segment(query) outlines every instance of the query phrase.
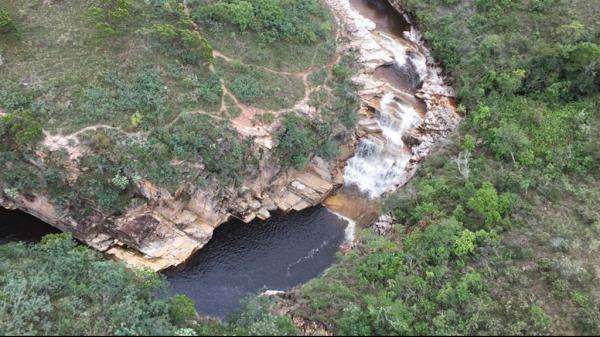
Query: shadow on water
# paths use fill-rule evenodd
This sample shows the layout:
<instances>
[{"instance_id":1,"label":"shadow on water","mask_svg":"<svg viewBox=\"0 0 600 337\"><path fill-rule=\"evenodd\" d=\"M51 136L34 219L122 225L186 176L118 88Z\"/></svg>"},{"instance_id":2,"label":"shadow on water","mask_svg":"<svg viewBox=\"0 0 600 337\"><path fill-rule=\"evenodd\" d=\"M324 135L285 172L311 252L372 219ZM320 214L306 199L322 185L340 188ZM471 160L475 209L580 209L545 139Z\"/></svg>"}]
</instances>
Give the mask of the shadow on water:
<instances>
[{"instance_id":1,"label":"shadow on water","mask_svg":"<svg viewBox=\"0 0 600 337\"><path fill-rule=\"evenodd\" d=\"M60 233L60 231L40 220L24 212L15 210L10 210L0 207L0 244L8 242L18 241L29 242L38 242L44 235L55 233Z\"/></svg>"},{"instance_id":2,"label":"shadow on water","mask_svg":"<svg viewBox=\"0 0 600 337\"><path fill-rule=\"evenodd\" d=\"M174 292L185 294L195 300L198 311L207 315L223 318L238 308L241 300L251 294L266 290L287 290L316 277L335 262L336 253L344 241L344 231L348 223L323 207L316 207L301 212L278 215L266 221L257 221L247 224L236 220L223 225L216 230L212 240L180 270L166 274Z\"/></svg>"},{"instance_id":3,"label":"shadow on water","mask_svg":"<svg viewBox=\"0 0 600 337\"><path fill-rule=\"evenodd\" d=\"M410 30L411 26L409 22L404 17L402 14L398 13L387 0L350 0L350 2L361 14L375 22L377 30L383 31L389 34L399 37L403 37L403 33Z\"/></svg>"}]
</instances>

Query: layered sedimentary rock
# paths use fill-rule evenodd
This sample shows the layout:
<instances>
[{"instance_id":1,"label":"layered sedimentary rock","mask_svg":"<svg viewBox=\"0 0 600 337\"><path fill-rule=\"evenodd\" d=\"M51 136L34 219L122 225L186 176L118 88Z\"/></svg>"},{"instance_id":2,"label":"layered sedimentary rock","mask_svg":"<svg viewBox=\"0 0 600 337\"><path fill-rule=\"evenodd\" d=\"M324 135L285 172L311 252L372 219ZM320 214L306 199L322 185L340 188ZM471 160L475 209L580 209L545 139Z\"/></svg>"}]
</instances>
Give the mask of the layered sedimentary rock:
<instances>
[{"instance_id":1,"label":"layered sedimentary rock","mask_svg":"<svg viewBox=\"0 0 600 337\"><path fill-rule=\"evenodd\" d=\"M72 233L83 242L132 266L161 270L181 264L210 240L215 229L233 216L248 223L256 218L267 219L276 211L297 211L320 204L344 183L344 162L355 153L355 146L367 139L377 147L384 148L391 143L404 145L386 150L392 161L396 161L398 156L407 162L405 167L394 168L401 179L381 191L387 191L405 183L412 175L419 161L429 152L433 145L454 129L459 119L452 104L453 93L443 82L439 71L418 39L418 33L412 44L400 45L376 31L374 23L358 14L346 0L326 0L332 9L343 32L342 51L350 50L357 55L358 74L353 79L361 88L361 119L357 126L354 139L342 147L342 153L337 160L327 161L314 156L305 170L283 169L272 164L270 158L272 142L257 142L256 147L266 154L261 161L258 175L237 185L223 186L216 181L200 186L186 184L173 193L142 180L136 186L144 202L119 214L108 216L96 211L82 219L61 211L43 195L30 195L13 198L0 192L0 205L9 208L19 208L64 231ZM421 83L415 95L421 98L425 106L417 123L402 126L402 133L393 138L394 132L381 123L380 117L385 105L394 104L399 96L407 95L374 74L383 66L396 64L402 56L397 48L406 51L413 48ZM77 181L79 157L87 150L79 144L76 135L68 139L46 135L44 146L49 150L65 151L68 155L66 164L73 181Z\"/></svg>"},{"instance_id":2,"label":"layered sedimentary rock","mask_svg":"<svg viewBox=\"0 0 600 337\"><path fill-rule=\"evenodd\" d=\"M344 176L346 184L355 185L370 197L376 198L405 184L413 175L418 165L437 143L455 130L460 120L454 104L454 92L444 81L441 68L436 65L417 30L413 27L401 33L385 31L345 0L326 0L336 14L348 40L346 47L357 55L358 72L353 79L360 86L361 106L357 135L360 140L355 156L348 161ZM389 2L399 7L399 1Z\"/></svg>"},{"instance_id":3,"label":"layered sedimentary rock","mask_svg":"<svg viewBox=\"0 0 600 337\"><path fill-rule=\"evenodd\" d=\"M139 188L147 202L145 205L129 210L124 214L107 218L90 216L84 221L76 221L70 214L60 214L55 207L47 202L45 196L34 196L12 200L0 198L0 204L8 208L19 208L49 223L63 231L71 232L79 239L98 250L107 253L132 266L163 270L177 265L185 261L212 238L213 231L220 225L234 216L248 223L256 218L268 219L274 211L297 211L320 204L341 182L336 179L338 168L334 165L315 156L304 171L293 170L271 171L262 172L261 176L238 187L223 188L216 183L211 186L204 187L184 186L175 196L163 189L158 188L147 181L141 181Z\"/></svg>"}]
</instances>

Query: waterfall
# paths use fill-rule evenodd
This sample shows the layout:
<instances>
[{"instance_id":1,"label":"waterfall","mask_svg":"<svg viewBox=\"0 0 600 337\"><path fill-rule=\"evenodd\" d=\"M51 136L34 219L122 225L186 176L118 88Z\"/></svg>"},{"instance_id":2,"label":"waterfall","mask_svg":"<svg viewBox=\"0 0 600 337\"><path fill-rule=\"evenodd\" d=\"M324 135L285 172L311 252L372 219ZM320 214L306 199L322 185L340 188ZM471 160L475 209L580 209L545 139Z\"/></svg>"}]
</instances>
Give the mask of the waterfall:
<instances>
[{"instance_id":1,"label":"waterfall","mask_svg":"<svg viewBox=\"0 0 600 337\"><path fill-rule=\"evenodd\" d=\"M357 186L360 191L367 194L371 198L378 197L394 186L398 185L403 181L406 167L411 157L411 153L402 140L402 136L407 130L417 127L421 121L419 114L415 108L402 101L392 92L386 92L381 100L381 110L377 112L376 120L381 130L381 135L370 135L360 141L354 157L350 159L344 173L345 184Z\"/></svg>"},{"instance_id":2,"label":"waterfall","mask_svg":"<svg viewBox=\"0 0 600 337\"><path fill-rule=\"evenodd\" d=\"M388 77L378 104L373 105L376 111L374 119L381 132L370 133L360 141L354 156L347 163L344 173L345 183L349 186L355 186L370 198L376 198L406 181L408 165L412 156L411 148L403 143L402 137L408 130L416 128L421 124L422 120L415 102L420 100L414 96L417 89L428 73L427 58L420 49L417 41L421 37L416 29L412 28L401 36L393 35L378 30L374 31L383 48L389 51L394 58L394 64L386 66ZM396 83L391 83L389 76L394 77Z\"/></svg>"}]
</instances>

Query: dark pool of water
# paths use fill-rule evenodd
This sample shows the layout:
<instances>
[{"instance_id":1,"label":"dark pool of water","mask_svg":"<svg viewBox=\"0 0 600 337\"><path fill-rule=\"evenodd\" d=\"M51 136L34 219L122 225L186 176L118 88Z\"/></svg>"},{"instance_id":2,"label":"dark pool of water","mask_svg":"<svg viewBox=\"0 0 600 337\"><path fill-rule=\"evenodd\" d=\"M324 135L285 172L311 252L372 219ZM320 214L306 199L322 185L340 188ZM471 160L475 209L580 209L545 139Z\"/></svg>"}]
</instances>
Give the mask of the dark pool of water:
<instances>
[{"instance_id":1,"label":"dark pool of water","mask_svg":"<svg viewBox=\"0 0 600 337\"><path fill-rule=\"evenodd\" d=\"M375 22L377 26L377 29L396 36L403 37L403 33L410 30L410 25L403 15L393 8L387 0L350 0L351 5L355 7L361 14Z\"/></svg>"},{"instance_id":2,"label":"dark pool of water","mask_svg":"<svg viewBox=\"0 0 600 337\"><path fill-rule=\"evenodd\" d=\"M195 300L198 311L204 314L216 317L224 317L238 308L241 300L251 294L264 290L287 290L316 277L335 262L335 255L344 240L344 232L348 223L322 207L317 207L300 212L276 216L266 221L255 221L249 224L238 221L233 221L223 225L216 230L212 240L180 270L166 274L174 292L185 294Z\"/></svg>"},{"instance_id":3,"label":"dark pool of water","mask_svg":"<svg viewBox=\"0 0 600 337\"><path fill-rule=\"evenodd\" d=\"M40 240L45 235L53 233L60 233L57 229L38 219L21 211L8 210L0 207L0 244L3 243L14 241L35 242Z\"/></svg>"}]
</instances>

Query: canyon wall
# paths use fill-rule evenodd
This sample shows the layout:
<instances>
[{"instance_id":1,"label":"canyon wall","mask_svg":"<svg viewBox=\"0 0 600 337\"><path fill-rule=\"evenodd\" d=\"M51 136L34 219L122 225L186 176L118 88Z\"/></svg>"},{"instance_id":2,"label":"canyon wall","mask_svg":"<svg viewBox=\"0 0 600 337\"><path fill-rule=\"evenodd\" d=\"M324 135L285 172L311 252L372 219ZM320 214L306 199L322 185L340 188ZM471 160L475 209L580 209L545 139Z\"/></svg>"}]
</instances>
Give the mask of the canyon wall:
<instances>
[{"instance_id":1,"label":"canyon wall","mask_svg":"<svg viewBox=\"0 0 600 337\"><path fill-rule=\"evenodd\" d=\"M80 221L71 214L61 212L43 195L31 195L14 198L0 195L0 203L3 207L23 210L74 236L92 247L132 266L163 270L181 264L210 240L215 229L233 216L248 223L256 218L267 219L274 212L297 211L318 205L343 185L345 179L351 184L358 185L365 196L375 198L406 183L414 173L418 165L434 146L455 129L460 118L455 111L452 90L444 84L443 77L414 29L403 39L378 32L374 23L361 15L345 0L326 0L335 15L342 33L338 53L351 53L355 55L357 72L353 79L360 88L361 105L359 122L352 140L344 146L346 155L330 161L314 156L305 170L283 169L274 165L271 155L272 141L256 143L256 148L265 154L260 162L258 176L233 186L224 186L215 180L204 186L183 185L173 194L144 180L136 183L145 203L116 215L105 217L98 211ZM378 69L392 65L404 65L411 62L418 77L414 94L401 90L376 74ZM67 151L73 174L77 174L79 150L76 139L53 139L47 134L44 145ZM358 152L349 159L356 147Z\"/></svg>"}]
</instances>

